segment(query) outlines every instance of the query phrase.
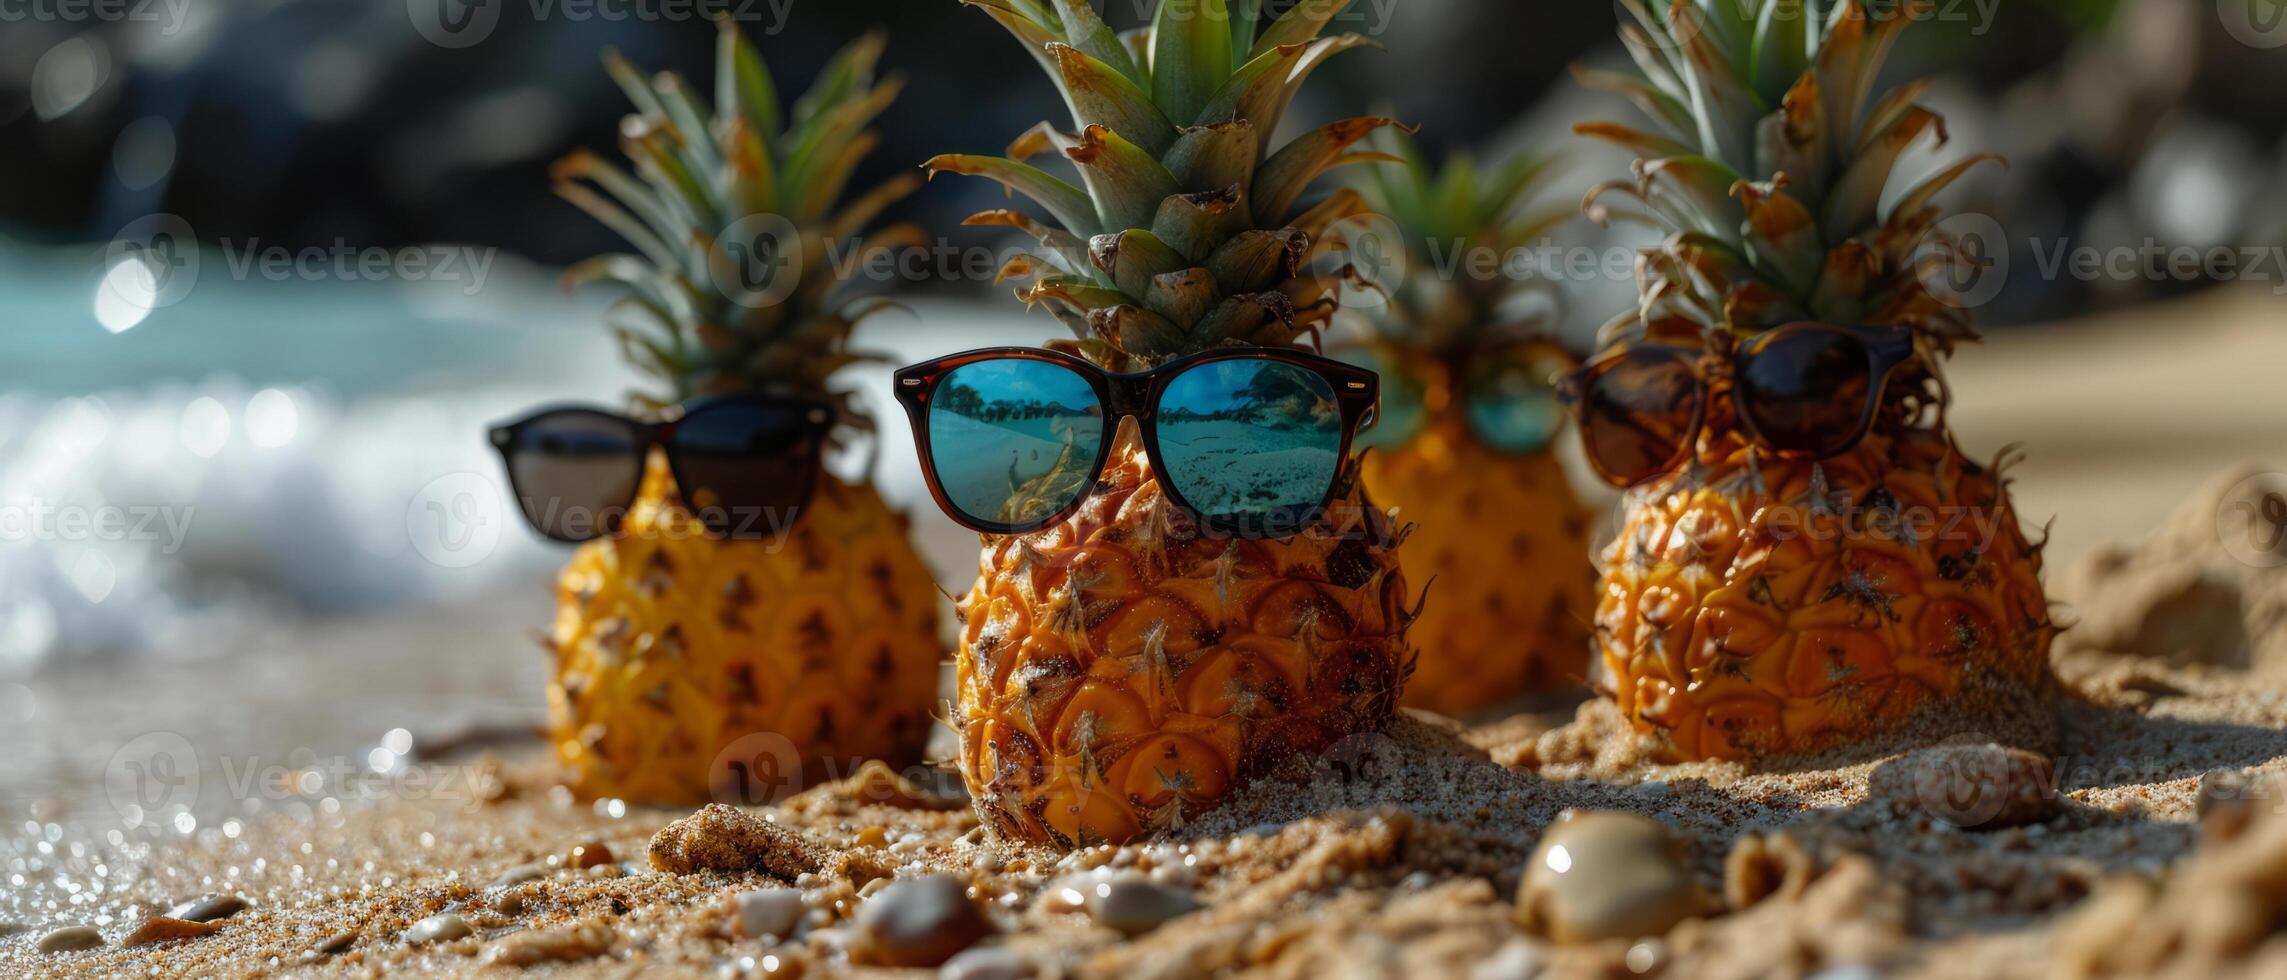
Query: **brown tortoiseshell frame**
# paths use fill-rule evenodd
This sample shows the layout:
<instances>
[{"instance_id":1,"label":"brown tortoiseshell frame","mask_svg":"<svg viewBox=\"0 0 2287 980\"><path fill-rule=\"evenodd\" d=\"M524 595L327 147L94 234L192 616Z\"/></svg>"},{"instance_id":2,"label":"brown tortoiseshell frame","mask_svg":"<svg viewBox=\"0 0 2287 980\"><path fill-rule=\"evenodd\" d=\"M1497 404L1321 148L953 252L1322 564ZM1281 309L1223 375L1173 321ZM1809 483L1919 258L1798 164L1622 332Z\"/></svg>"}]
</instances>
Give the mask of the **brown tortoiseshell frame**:
<instances>
[{"instance_id":1,"label":"brown tortoiseshell frame","mask_svg":"<svg viewBox=\"0 0 2287 980\"><path fill-rule=\"evenodd\" d=\"M1027 534L1065 521L1085 503L1086 494L1077 494L1052 516L1019 525L996 522L967 514L953 504L941 485L934 465L927 418L929 405L940 382L958 368L981 361L1017 359L1048 362L1070 369L1090 384L1108 424L1089 472L1088 485L1100 480L1115 441L1114 430L1123 418L1135 418L1150 466L1169 499L1213 532L1245 537L1250 529L1230 526L1202 514L1188 502L1162 465L1156 423L1159 400L1172 380L1195 366L1227 360L1248 359L1275 361L1305 369L1325 380L1336 396L1342 419L1339 465L1311 519L1330 507L1351 461L1352 442L1359 431L1370 426L1379 398L1379 378L1376 372L1302 351L1277 348L1231 348L1182 357L1143 373L1110 373L1081 358L1055 351L1020 346L971 350L903 368L895 373L894 394L909 416L927 485L942 511L964 527L990 535Z\"/></svg>"},{"instance_id":2,"label":"brown tortoiseshell frame","mask_svg":"<svg viewBox=\"0 0 2287 980\"><path fill-rule=\"evenodd\" d=\"M1728 367L1726 379L1738 377L1757 355L1776 339L1805 331L1847 332L1867 349L1869 385L1867 399L1849 436L1830 446L1809 450L1777 446L1757 428L1750 412L1733 412L1743 432L1759 447L1783 459L1820 459L1839 455L1856 446L1871 429L1892 374L1916 356L1913 333L1905 327L1879 328L1851 327L1806 321L1778 327L1735 344L1727 361L1717 353L1687 345L1656 342L1622 343L1560 381L1557 395L1573 416L1588 449L1587 460L1602 480L1615 487L1624 489L1680 469L1693 455L1705 423L1710 392L1709 373ZM1692 363L1696 385L1691 402L1691 415L1675 454L1650 475L1635 479L1609 471L1586 440L1585 395L1629 352L1647 349L1672 351L1674 358Z\"/></svg>"}]
</instances>

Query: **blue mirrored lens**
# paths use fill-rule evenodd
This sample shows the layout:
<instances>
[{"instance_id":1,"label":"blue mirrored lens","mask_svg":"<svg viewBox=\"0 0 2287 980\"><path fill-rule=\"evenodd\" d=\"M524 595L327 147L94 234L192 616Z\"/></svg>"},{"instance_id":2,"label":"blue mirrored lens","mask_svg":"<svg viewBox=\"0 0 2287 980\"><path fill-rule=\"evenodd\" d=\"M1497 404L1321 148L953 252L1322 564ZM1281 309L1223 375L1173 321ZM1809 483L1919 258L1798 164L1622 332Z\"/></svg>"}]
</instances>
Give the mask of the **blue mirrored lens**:
<instances>
[{"instance_id":1,"label":"blue mirrored lens","mask_svg":"<svg viewBox=\"0 0 2287 980\"><path fill-rule=\"evenodd\" d=\"M1037 523L1065 509L1086 494L1105 436L1102 407L1094 388L1079 374L1054 362L1020 359L979 361L956 369L938 383L929 403L930 465L951 504L969 518L982 523L1021 526Z\"/></svg>"},{"instance_id":2,"label":"blue mirrored lens","mask_svg":"<svg viewBox=\"0 0 2287 980\"><path fill-rule=\"evenodd\" d=\"M1202 517L1226 531L1261 536L1290 535L1315 518L1339 470L1342 435L1342 416L1333 388L1315 372L1281 362L1258 359L1233 359L1203 363L1183 372L1167 385L1157 407L1158 447L1162 466L1183 499Z\"/></svg>"},{"instance_id":3,"label":"blue mirrored lens","mask_svg":"<svg viewBox=\"0 0 2287 980\"><path fill-rule=\"evenodd\" d=\"M1468 423L1479 439L1497 451L1514 454L1539 452L1548 446L1564 415L1551 380L1569 367L1565 361L1544 357L1530 357L1519 360L1504 360L1485 365L1471 377L1466 397Z\"/></svg>"}]
</instances>

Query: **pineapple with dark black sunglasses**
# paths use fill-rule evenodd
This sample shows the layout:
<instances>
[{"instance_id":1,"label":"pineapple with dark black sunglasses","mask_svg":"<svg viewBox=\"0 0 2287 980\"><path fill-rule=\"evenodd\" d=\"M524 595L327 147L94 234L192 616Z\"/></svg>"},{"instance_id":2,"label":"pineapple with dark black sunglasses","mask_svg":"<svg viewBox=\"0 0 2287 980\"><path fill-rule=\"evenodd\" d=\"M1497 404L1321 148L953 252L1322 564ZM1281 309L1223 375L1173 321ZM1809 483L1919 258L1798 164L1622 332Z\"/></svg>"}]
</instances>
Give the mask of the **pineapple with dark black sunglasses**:
<instances>
[{"instance_id":1,"label":"pineapple with dark black sunglasses","mask_svg":"<svg viewBox=\"0 0 2287 980\"><path fill-rule=\"evenodd\" d=\"M678 489L665 452L653 451L632 508L613 534L583 545L557 580L558 610L548 641L555 667L549 693L553 738L571 786L583 795L661 803L718 800L754 803L799 786L803 779L835 775L867 757L916 764L928 736L942 655L936 584L907 539L907 518L887 507L871 485L819 472L796 521L759 540L727 540L703 525L689 487ZM634 176L590 153L574 153L555 167L559 193L627 238L642 255L603 255L573 267L566 283L609 281L627 288L611 319L628 360L664 386L638 402L655 413L706 396L760 391L830 409L829 440L873 427L850 393L829 388L829 375L864 358L848 345L855 323L879 304L838 294L826 267L828 245L862 236L882 210L919 183L908 175L842 203L844 186L876 139L865 127L894 97L898 84L875 79L883 39L867 36L838 53L788 117L756 51L725 21L712 111L684 80L668 72L647 79L613 55L606 65L637 108L621 128ZM772 221L791 233L760 250L730 232L747 219ZM799 257L803 275L774 289L769 277ZM910 227L878 232L868 246L914 238Z\"/></svg>"},{"instance_id":2,"label":"pineapple with dark black sunglasses","mask_svg":"<svg viewBox=\"0 0 2287 980\"><path fill-rule=\"evenodd\" d=\"M1641 307L1610 327L1629 337L1572 381L1591 460L1628 492L1620 534L1603 553L1596 681L1636 729L1672 757L1762 759L1820 751L1897 727L1994 733L2046 719L2052 625L2041 582L2040 549L2023 534L2000 464L1966 457L1945 424L1941 359L1973 336L1966 307L1931 289L1929 278L1969 261L1932 197L1988 156L1965 158L1880 205L1901 154L1943 122L1916 101L1925 83L1876 93L1878 71L1902 29L1928 12L1918 0L1867 10L1859 1L1677 0L1663 12L1624 0L1635 21L1620 32L1641 73L1582 71L1586 82L1624 94L1654 118L1656 133L1606 121L1576 128L1639 153L1634 177L1591 194L1591 214L1611 218L1630 197L1640 219L1670 234L1640 261Z\"/></svg>"}]
</instances>

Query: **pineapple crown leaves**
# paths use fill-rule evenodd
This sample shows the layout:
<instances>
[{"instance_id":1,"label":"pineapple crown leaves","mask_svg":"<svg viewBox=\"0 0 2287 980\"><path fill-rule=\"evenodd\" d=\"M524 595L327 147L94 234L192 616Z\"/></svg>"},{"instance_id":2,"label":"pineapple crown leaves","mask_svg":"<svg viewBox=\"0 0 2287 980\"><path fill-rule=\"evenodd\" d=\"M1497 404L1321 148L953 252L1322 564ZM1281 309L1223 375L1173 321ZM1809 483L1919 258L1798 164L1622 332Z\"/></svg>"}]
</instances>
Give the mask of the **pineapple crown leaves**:
<instances>
[{"instance_id":1,"label":"pineapple crown leaves","mask_svg":"<svg viewBox=\"0 0 2287 980\"><path fill-rule=\"evenodd\" d=\"M1873 16L1861 0L1673 0L1663 15L1647 0L1621 0L1633 19L1619 30L1637 72L1575 68L1583 83L1625 96L1653 121L1652 132L1615 122L1582 123L1575 131L1637 152L1632 181L1609 183L1590 192L1585 209L1594 221L1635 220L1671 233L1639 263L1644 323L1687 321L1709 328L1751 332L1795 320L1908 325L1941 352L1975 336L1965 312L1925 287L1929 272L1966 258L1941 226L1934 196L1994 154L1973 155L1928 176L1884 209L1880 201L1902 155L1926 134L1946 142L1943 118L1917 103L1928 83L1913 82L1876 96L1877 75L1905 26L1927 14L1933 0L1898 0ZM1629 198L1640 210L1616 210L1609 197Z\"/></svg>"},{"instance_id":2,"label":"pineapple crown leaves","mask_svg":"<svg viewBox=\"0 0 2287 980\"><path fill-rule=\"evenodd\" d=\"M1433 168L1412 133L1394 128L1375 134L1368 146L1403 165L1354 170L1346 183L1361 194L1368 209L1393 221L1407 248L1414 273L1388 295L1388 304L1369 312L1368 319L1378 342L1433 351L1462 351L1474 343L1515 339L1547 330L1546 313L1532 321L1511 322L1508 302L1546 281L1471 277L1467 270L1466 250L1485 249L1502 256L1533 243L1576 214L1572 206L1534 206L1555 161L1550 157L1519 154L1491 167L1483 167L1472 155L1456 154Z\"/></svg>"},{"instance_id":3,"label":"pineapple crown leaves","mask_svg":"<svg viewBox=\"0 0 2287 980\"><path fill-rule=\"evenodd\" d=\"M753 47L727 18L720 20L714 104L711 109L682 77L667 71L648 78L608 48L604 67L635 107L621 124L621 148L634 173L584 149L564 157L551 168L556 192L625 238L635 251L593 257L569 268L562 278L567 290L592 282L615 282L627 292L606 317L628 361L665 385L664 394L637 393L635 402L656 410L705 394L754 389L824 399L838 405L840 424L868 432L875 426L849 393L827 391L828 376L851 364L886 360L849 346L855 324L894 303L854 296L826 264L834 242L855 242L858 252L922 243L921 231L907 224L868 232L885 209L917 188L920 180L907 174L844 200L851 176L879 139L868 127L895 99L901 83L875 78L885 41L879 33L865 36L839 51L789 112L782 107L774 79ZM743 290L730 252L762 245L738 240L743 229L759 226L769 232L778 258L800 276L790 289L770 289L760 298Z\"/></svg>"},{"instance_id":4,"label":"pineapple crown leaves","mask_svg":"<svg viewBox=\"0 0 2287 980\"><path fill-rule=\"evenodd\" d=\"M927 171L986 177L1035 202L1051 221L1004 209L974 215L969 224L1016 227L1039 246L1005 266L1000 277L1030 280L1017 296L1056 315L1078 338L1064 347L1110 367L1146 366L1224 344L1287 346L1317 335L1338 307L1339 278L1307 275L1306 263L1336 251L1331 226L1365 212L1361 195L1346 188L1307 208L1301 204L1307 188L1329 169L1386 157L1352 148L1392 119L1366 116L1330 123L1279 147L1271 136L1308 77L1332 56L1371 43L1358 35L1320 36L1347 1L1302 3L1266 23L1261 0L1161 0L1151 26L1119 34L1084 0L961 0L991 16L1023 44L1057 85L1074 119L1071 133L1044 123L1018 138L1005 156L944 155L927 162ZM1047 152L1064 158L1079 175L1078 186L1027 162Z\"/></svg>"}]
</instances>

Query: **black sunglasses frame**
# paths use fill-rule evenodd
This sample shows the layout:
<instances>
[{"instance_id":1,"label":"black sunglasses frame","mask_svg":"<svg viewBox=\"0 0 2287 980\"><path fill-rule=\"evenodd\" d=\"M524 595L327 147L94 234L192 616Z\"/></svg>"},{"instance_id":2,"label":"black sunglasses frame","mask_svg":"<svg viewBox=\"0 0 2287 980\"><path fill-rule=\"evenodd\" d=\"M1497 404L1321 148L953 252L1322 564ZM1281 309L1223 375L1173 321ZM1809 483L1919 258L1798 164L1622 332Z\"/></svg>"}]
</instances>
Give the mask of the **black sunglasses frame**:
<instances>
[{"instance_id":1,"label":"black sunglasses frame","mask_svg":"<svg viewBox=\"0 0 2287 980\"><path fill-rule=\"evenodd\" d=\"M1742 430L1762 449L1784 459L1824 459L1843 454L1856 446L1871 429L1892 375L1916 356L1913 332L1905 327L1872 327L1803 322L1778 327L1735 345L1728 356L1728 387L1736 394L1736 379L1743 375L1756 356L1783 337L1811 331L1847 334L1857 340L1867 353L1868 395L1849 437L1832 448L1801 450L1778 447L1758 427L1749 411L1733 412ZM1558 384L1558 395L1585 438L1590 421L1584 416L1588 390L1629 354L1648 350L1671 350L1675 358L1688 363L1694 383L1691 418L1684 428L1675 453L1651 475L1632 480L1608 471L1593 451L1587 454L1589 464L1608 485L1623 489L1646 483L1674 470L1697 451L1697 443L1705 425L1711 388L1708 378L1709 363L1722 356L1690 345L1648 342L1633 342L1619 345L1566 377Z\"/></svg>"},{"instance_id":2,"label":"black sunglasses frame","mask_svg":"<svg viewBox=\"0 0 2287 980\"><path fill-rule=\"evenodd\" d=\"M590 405L560 404L537 407L518 420L490 427L488 440L501 457L520 512L534 531L549 539L568 544L579 544L617 535L624 513L634 505L650 451L656 448L664 452L682 504L694 515L702 514L690 497L691 481L673 439L684 421L713 409L742 405L755 405L796 411L805 423L804 442L812 448L807 461L810 477L790 506L798 513L808 506L823 468L824 440L836 421L834 405L821 401L749 392L702 397L679 405L673 417L662 421L644 421ZM606 512L595 533L584 537L554 533L533 518L514 464L514 449L523 431L548 420L565 416L597 418L625 425L636 441L630 453L636 476L629 500L605 504ZM725 536L736 536L710 526L710 532Z\"/></svg>"},{"instance_id":3,"label":"black sunglasses frame","mask_svg":"<svg viewBox=\"0 0 2287 980\"><path fill-rule=\"evenodd\" d=\"M1082 377L1093 389L1107 426L1087 475L1090 486L1099 481L1111 454L1118 422L1131 417L1136 421L1151 468L1167 498L1213 533L1255 538L1260 530L1203 514L1185 498L1162 462L1156 423L1159 402L1172 380L1189 370L1205 364L1234 360L1266 360L1303 368L1325 380L1334 392L1343 422L1336 474L1308 518L1298 522L1297 531L1321 517L1334 500L1351 462L1352 444L1358 432L1371 427L1379 399L1379 376L1373 371L1302 351L1271 348L1234 348L1186 356L1144 372L1114 374L1080 358L1057 351L1024 347L999 347L957 353L897 370L893 393L906 410L912 426L926 483L942 511L962 526L987 535L1024 535L1064 522L1084 505L1087 493L1079 493L1054 514L1032 522L1001 523L970 515L955 506L938 479L929 433L928 408L940 382L960 367L991 360L1032 360L1062 365Z\"/></svg>"}]
</instances>

